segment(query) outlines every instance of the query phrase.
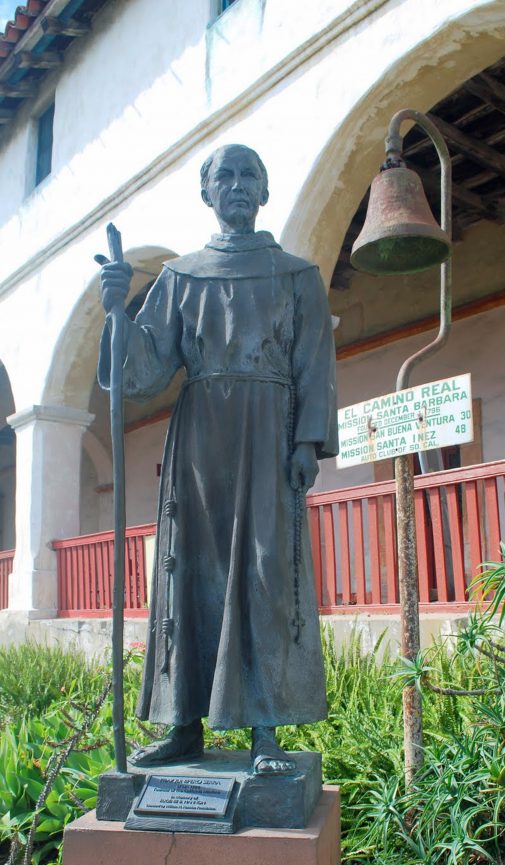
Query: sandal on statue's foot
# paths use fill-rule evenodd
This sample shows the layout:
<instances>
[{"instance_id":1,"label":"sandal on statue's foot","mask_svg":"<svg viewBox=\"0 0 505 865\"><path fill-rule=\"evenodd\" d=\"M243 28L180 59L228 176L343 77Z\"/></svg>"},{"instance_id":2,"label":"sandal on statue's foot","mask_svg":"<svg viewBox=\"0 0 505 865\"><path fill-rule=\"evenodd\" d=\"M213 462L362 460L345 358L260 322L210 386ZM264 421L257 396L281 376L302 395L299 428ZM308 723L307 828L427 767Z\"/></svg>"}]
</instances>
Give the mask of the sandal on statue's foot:
<instances>
[{"instance_id":1,"label":"sandal on statue's foot","mask_svg":"<svg viewBox=\"0 0 505 865\"><path fill-rule=\"evenodd\" d=\"M201 720L186 726L174 726L166 739L151 744L137 749L128 758L130 763L136 767L147 767L167 764L184 760L196 759L202 757L204 752L203 732Z\"/></svg>"},{"instance_id":2,"label":"sandal on statue's foot","mask_svg":"<svg viewBox=\"0 0 505 865\"><path fill-rule=\"evenodd\" d=\"M275 728L263 727L253 728L253 741L251 752L253 770L254 774L265 775L287 775L295 773L297 770L296 764L277 743L275 737Z\"/></svg>"}]
</instances>

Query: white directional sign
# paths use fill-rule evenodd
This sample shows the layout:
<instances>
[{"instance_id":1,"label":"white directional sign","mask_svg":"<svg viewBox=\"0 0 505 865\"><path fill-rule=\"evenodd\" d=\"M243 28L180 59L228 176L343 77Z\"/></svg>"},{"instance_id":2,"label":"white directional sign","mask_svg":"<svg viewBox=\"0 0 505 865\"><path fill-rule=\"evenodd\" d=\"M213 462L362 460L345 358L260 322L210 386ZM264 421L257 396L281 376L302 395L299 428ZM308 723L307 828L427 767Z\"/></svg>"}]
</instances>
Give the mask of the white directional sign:
<instances>
[{"instance_id":1,"label":"white directional sign","mask_svg":"<svg viewBox=\"0 0 505 865\"><path fill-rule=\"evenodd\" d=\"M466 443L473 440L473 424L470 374L464 374L369 399L365 401L339 410L338 415L340 442L340 452L337 458L337 467L342 468L376 461L409 453Z\"/></svg>"}]
</instances>

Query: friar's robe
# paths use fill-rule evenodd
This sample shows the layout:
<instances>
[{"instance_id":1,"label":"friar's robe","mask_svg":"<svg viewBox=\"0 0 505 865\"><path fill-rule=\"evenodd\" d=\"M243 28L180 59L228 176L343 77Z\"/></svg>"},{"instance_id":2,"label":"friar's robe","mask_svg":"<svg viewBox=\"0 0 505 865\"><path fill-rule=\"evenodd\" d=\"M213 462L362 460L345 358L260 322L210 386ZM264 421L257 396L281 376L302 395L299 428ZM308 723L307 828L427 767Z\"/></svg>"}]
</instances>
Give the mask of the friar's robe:
<instances>
[{"instance_id":1,"label":"friar's robe","mask_svg":"<svg viewBox=\"0 0 505 865\"><path fill-rule=\"evenodd\" d=\"M185 724L206 715L215 729L313 722L326 716L326 701L317 609L305 510L302 506L299 587L295 586L295 495L289 483L290 450L299 442L314 442L319 459L337 454L335 352L326 293L316 266L283 252L268 232L237 236L215 235L204 250L167 262L134 322L127 322L128 347L124 370L125 396L131 399L146 399L165 389L178 369L185 366L187 377L168 431L161 478L156 554L143 681L137 709L140 718L162 723ZM110 363L110 345L107 327L102 342L98 381L107 388ZM169 620L168 639L161 628L164 618Z\"/></svg>"}]
</instances>

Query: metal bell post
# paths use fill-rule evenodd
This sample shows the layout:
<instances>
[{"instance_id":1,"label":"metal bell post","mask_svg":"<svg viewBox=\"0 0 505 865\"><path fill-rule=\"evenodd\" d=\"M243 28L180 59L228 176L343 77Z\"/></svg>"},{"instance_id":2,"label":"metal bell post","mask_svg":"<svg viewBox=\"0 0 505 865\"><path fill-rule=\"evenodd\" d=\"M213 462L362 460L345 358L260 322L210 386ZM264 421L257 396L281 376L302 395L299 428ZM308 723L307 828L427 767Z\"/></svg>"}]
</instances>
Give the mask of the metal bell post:
<instances>
[{"instance_id":1,"label":"metal bell post","mask_svg":"<svg viewBox=\"0 0 505 865\"><path fill-rule=\"evenodd\" d=\"M372 183L366 219L363 228L352 248L351 262L356 269L377 275L412 274L440 264L440 325L437 337L406 360L398 373L396 390L408 388L411 371L423 360L437 352L447 342L451 321L451 169L450 155L440 131L425 115L412 109L405 109L396 113L390 122L386 144L386 161L380 174ZM412 454L395 457L396 511L402 655L412 661L420 650L420 636L418 598L418 579ZM403 140L400 131L402 122L413 120L427 133L436 148L441 166L441 227L436 222L429 207L419 176L406 167L401 157ZM417 687L409 685L403 691L405 765L406 786L410 785L416 771L423 762L422 699Z\"/></svg>"}]
</instances>

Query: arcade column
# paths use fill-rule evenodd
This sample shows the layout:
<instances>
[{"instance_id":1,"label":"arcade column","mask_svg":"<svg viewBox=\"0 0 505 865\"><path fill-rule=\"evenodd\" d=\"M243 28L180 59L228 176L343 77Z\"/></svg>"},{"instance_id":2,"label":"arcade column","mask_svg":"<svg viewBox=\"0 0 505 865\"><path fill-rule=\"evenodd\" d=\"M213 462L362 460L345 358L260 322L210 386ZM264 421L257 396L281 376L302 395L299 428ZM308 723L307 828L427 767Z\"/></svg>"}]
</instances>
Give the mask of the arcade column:
<instances>
[{"instance_id":1,"label":"arcade column","mask_svg":"<svg viewBox=\"0 0 505 865\"><path fill-rule=\"evenodd\" d=\"M30 618L53 618L57 612L57 588L56 555L51 546L52 540L78 535L80 530L80 472L82 435L94 418L88 412L66 406L33 405L6 418L16 433L17 443L16 519L16 551L9 589L9 610L22 611Z\"/></svg>"}]
</instances>

